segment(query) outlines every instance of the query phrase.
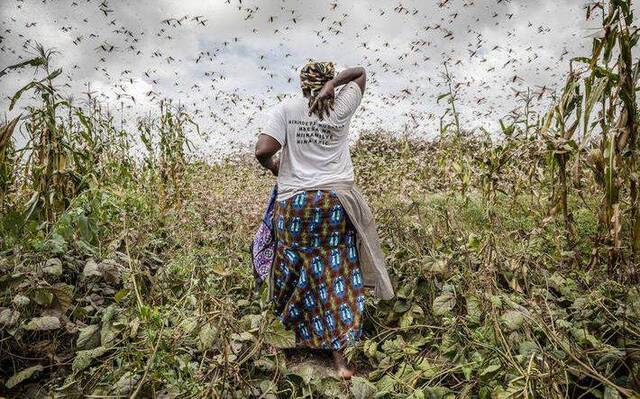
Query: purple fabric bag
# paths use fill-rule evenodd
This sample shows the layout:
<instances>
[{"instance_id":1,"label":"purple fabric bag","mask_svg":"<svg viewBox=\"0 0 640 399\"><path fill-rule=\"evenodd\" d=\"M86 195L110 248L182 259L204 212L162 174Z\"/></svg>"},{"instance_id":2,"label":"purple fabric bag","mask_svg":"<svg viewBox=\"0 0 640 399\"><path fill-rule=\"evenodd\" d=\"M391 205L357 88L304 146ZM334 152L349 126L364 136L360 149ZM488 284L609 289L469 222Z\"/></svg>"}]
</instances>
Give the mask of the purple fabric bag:
<instances>
[{"instance_id":1,"label":"purple fabric bag","mask_svg":"<svg viewBox=\"0 0 640 399\"><path fill-rule=\"evenodd\" d=\"M277 193L277 185L274 185L268 204L260 224L250 245L250 250L252 263L253 273L256 283L256 291L260 286L269 275L275 255L275 232L272 222Z\"/></svg>"}]
</instances>

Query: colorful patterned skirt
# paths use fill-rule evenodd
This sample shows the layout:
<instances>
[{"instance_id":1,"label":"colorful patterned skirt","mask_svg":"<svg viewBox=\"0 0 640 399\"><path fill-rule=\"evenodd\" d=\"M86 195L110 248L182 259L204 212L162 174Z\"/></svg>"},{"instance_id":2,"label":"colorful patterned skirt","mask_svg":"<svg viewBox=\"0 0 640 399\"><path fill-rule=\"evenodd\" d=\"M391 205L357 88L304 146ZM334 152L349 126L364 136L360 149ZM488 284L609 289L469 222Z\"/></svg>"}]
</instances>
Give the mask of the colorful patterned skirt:
<instances>
[{"instance_id":1,"label":"colorful patterned skirt","mask_svg":"<svg viewBox=\"0 0 640 399\"><path fill-rule=\"evenodd\" d=\"M339 350L359 339L362 334L362 321L365 301L362 276L356 244L356 230L340 202L335 191L305 191L283 201L276 201L274 213L276 243L276 253L273 265L273 297L276 315L281 319L286 328L295 330L297 346Z\"/></svg>"}]
</instances>

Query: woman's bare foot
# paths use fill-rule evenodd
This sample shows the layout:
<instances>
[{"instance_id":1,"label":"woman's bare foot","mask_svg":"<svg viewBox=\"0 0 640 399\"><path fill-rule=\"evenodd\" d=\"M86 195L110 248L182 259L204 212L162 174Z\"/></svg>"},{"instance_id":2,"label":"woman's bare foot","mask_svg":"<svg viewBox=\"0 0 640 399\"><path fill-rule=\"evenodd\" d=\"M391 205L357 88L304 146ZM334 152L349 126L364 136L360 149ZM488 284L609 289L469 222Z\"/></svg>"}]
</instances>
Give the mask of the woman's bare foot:
<instances>
[{"instance_id":1,"label":"woman's bare foot","mask_svg":"<svg viewBox=\"0 0 640 399\"><path fill-rule=\"evenodd\" d=\"M333 351L333 355L336 369L339 377L346 379L350 379L354 374L354 370L348 367L347 366L344 357L340 351Z\"/></svg>"}]
</instances>

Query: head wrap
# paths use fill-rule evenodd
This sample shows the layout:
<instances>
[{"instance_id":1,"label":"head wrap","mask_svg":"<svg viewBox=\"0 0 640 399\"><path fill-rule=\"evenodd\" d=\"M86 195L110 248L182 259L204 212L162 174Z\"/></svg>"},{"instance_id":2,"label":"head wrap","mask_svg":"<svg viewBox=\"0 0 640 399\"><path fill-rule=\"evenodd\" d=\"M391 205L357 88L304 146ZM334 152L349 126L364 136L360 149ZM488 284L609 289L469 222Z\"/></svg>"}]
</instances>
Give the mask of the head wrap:
<instances>
[{"instance_id":1,"label":"head wrap","mask_svg":"<svg viewBox=\"0 0 640 399\"><path fill-rule=\"evenodd\" d=\"M325 83L334 78L335 74L335 68L333 62L308 62L301 70L300 74L301 88L305 91L309 90L308 101L308 105L310 109L316 96ZM322 119L322 110L319 108L313 111Z\"/></svg>"},{"instance_id":2,"label":"head wrap","mask_svg":"<svg viewBox=\"0 0 640 399\"><path fill-rule=\"evenodd\" d=\"M326 82L334 78L335 74L335 68L333 62L309 62L301 69L300 76L301 86L303 90L309 90L311 93L311 97L315 97L317 93L323 86Z\"/></svg>"}]
</instances>

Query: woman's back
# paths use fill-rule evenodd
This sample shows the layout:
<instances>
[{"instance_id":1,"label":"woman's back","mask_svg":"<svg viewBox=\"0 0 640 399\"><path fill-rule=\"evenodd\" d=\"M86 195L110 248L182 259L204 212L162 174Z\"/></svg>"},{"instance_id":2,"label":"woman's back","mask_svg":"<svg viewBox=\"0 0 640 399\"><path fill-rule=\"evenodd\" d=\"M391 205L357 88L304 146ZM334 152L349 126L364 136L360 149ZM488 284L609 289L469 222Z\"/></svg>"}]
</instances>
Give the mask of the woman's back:
<instances>
[{"instance_id":1,"label":"woman's back","mask_svg":"<svg viewBox=\"0 0 640 399\"><path fill-rule=\"evenodd\" d=\"M362 93L356 82L349 82L340 89L335 99L334 108L327 117L321 120L314 114L310 116L308 101L302 97L286 101L271 109L266 116L264 132L275 138L283 146L278 177L278 200L283 200L292 196L297 190L321 184L339 182L352 182L354 178L353 169L348 146L348 137L350 121L362 99Z\"/></svg>"}]
</instances>

